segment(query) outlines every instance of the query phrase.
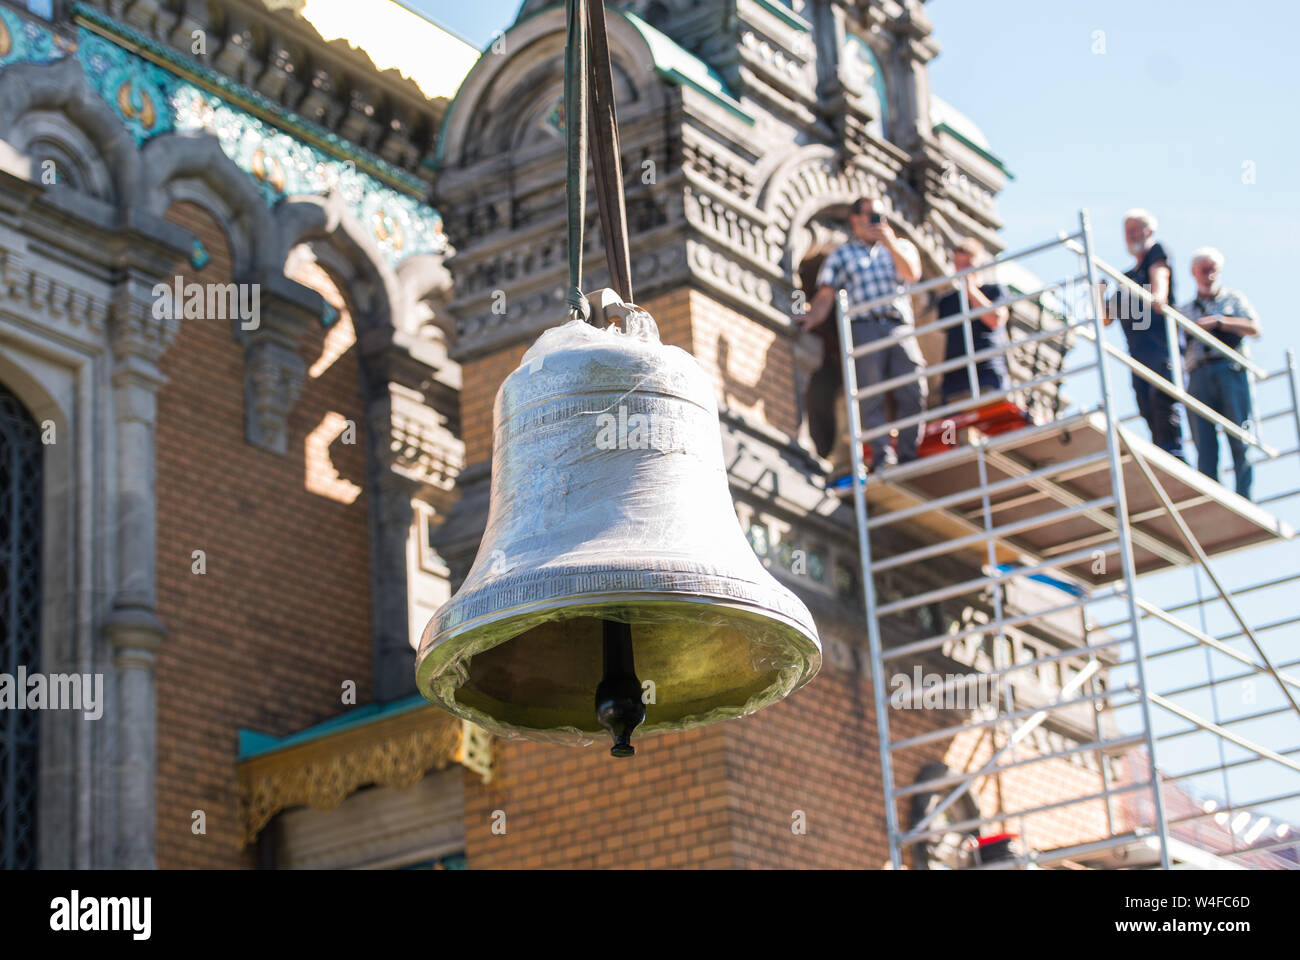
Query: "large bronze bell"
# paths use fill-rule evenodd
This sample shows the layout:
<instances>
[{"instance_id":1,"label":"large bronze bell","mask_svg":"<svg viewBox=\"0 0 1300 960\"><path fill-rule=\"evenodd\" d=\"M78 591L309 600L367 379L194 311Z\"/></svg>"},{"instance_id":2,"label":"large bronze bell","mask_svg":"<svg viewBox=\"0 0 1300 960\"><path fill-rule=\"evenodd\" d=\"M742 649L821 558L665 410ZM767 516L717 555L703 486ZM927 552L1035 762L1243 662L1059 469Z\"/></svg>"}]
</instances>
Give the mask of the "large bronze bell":
<instances>
[{"instance_id":1,"label":"large bronze bell","mask_svg":"<svg viewBox=\"0 0 1300 960\"><path fill-rule=\"evenodd\" d=\"M748 714L783 697L815 676L822 656L817 631L807 608L763 568L740 529L728 489L713 384L694 358L682 349L662 344L650 315L604 290L594 309L617 323L604 329L576 319L543 333L500 387L495 400L491 497L487 525L478 554L459 592L436 612L424 632L417 659L417 682L422 695L499 736L589 745L603 727L614 735L614 756L631 755L630 735L644 717L644 733L679 730Z\"/></svg>"}]
</instances>

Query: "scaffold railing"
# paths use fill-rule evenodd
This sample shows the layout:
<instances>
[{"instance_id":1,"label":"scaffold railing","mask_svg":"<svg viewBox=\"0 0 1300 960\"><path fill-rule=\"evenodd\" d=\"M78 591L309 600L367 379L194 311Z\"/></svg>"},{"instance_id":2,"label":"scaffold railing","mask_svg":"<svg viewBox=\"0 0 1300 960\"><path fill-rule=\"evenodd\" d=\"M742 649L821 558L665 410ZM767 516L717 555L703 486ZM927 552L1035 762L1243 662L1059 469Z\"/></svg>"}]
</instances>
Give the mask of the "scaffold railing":
<instances>
[{"instance_id":1,"label":"scaffold railing","mask_svg":"<svg viewBox=\"0 0 1300 960\"><path fill-rule=\"evenodd\" d=\"M1300 678L1284 644L1300 625L1286 594L1300 578L1290 511L1299 503L1300 413L1295 356L1273 372L1203 330L1171 305L1162 309L1172 373L1164 377L1108 341L1100 280L1105 276L1152 318L1153 296L1095 255L1087 213L1081 210L1076 231L904 289L912 297L956 286L960 312L898 333L920 339L962 325L966 353L877 383L859 384L856 359L898 343L896 336L854 343L853 322L897 300L898 293L851 305L841 289L838 312L862 581L891 860L981 867L1213 866L1300 867ZM1115 374L1146 383L1245 444L1250 461L1289 484L1247 500L1146 440L1120 405ZM1256 397L1269 392L1278 408L1242 425L1229 420L1185 389L1179 333L1245 369ZM964 368L970 395L864 430L859 402L909 384ZM923 723L897 721L897 677L918 665L955 663L970 669L942 683L935 712ZM1061 279L972 308L963 278L1044 259ZM982 388L975 364L1046 343L1058 346L1061 364L1002 390ZM970 319L1028 303L1050 304L1053 321L989 349L975 350ZM945 437L940 450L908 463L865 465L864 447L897 431L927 428ZM999 433L978 430L978 414L1005 400L1017 404L1036 391L1055 395L1054 415ZM993 859L961 852L1014 833L1017 841ZM952 698L977 683L990 693L973 708Z\"/></svg>"}]
</instances>

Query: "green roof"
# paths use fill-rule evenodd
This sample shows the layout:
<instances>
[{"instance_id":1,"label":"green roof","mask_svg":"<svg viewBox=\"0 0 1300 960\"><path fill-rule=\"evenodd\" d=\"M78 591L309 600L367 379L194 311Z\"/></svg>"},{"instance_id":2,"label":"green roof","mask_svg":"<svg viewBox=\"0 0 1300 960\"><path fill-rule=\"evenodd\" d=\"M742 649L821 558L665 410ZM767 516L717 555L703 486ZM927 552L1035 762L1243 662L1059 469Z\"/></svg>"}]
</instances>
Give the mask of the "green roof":
<instances>
[{"instance_id":1,"label":"green roof","mask_svg":"<svg viewBox=\"0 0 1300 960\"><path fill-rule=\"evenodd\" d=\"M738 117L751 124L755 124L755 118L744 109L717 72L704 61L687 51L666 35L627 10L618 13L641 33L650 49L657 72L671 82L692 86L718 102Z\"/></svg>"},{"instance_id":2,"label":"green roof","mask_svg":"<svg viewBox=\"0 0 1300 960\"><path fill-rule=\"evenodd\" d=\"M930 101L932 129L936 132L945 132L994 165L1010 179L1015 179L1014 175L1007 167L1002 159L993 153L986 137L976 124L950 104L937 96L932 95Z\"/></svg>"}]
</instances>

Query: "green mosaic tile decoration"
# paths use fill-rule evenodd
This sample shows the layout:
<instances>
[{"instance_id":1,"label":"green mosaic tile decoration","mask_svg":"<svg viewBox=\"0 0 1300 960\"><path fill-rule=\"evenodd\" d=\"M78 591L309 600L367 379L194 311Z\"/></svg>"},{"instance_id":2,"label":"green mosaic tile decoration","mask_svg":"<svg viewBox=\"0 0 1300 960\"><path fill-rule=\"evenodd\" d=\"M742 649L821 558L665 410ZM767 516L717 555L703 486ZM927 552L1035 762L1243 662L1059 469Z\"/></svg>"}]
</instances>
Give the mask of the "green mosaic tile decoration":
<instances>
[{"instance_id":1,"label":"green mosaic tile decoration","mask_svg":"<svg viewBox=\"0 0 1300 960\"><path fill-rule=\"evenodd\" d=\"M205 84L229 91L229 100L113 42L85 25L79 25L75 39L64 38L0 5L0 70L14 63L47 63L74 55L92 88L102 97L141 146L154 137L171 132L207 132L216 137L224 153L253 179L269 208L288 196L339 193L391 266L416 254L445 252L447 245L439 213L422 200L423 182L301 118L289 115L256 91L247 90L122 25L94 9L77 4L73 13L99 28L173 63ZM276 115L278 123L268 122L232 103L232 99L252 103ZM398 189L367 171L373 169L403 186ZM306 140L307 136L332 147L332 153Z\"/></svg>"}]
</instances>

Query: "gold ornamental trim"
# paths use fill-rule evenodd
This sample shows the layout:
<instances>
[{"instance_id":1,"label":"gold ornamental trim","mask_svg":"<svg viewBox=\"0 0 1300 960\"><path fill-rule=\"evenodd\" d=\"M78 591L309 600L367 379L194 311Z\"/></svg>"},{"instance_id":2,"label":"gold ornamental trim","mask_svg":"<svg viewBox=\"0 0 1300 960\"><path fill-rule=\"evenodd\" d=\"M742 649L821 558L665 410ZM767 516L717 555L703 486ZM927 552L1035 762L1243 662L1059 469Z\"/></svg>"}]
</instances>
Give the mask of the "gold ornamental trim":
<instances>
[{"instance_id":1,"label":"gold ornamental trim","mask_svg":"<svg viewBox=\"0 0 1300 960\"><path fill-rule=\"evenodd\" d=\"M301 805L324 812L334 809L359 788L373 784L407 790L430 772L458 762L488 781L491 775L491 735L431 704L387 718L383 718L241 761L237 764L240 786L238 804L245 845L252 842L278 812Z\"/></svg>"}]
</instances>

